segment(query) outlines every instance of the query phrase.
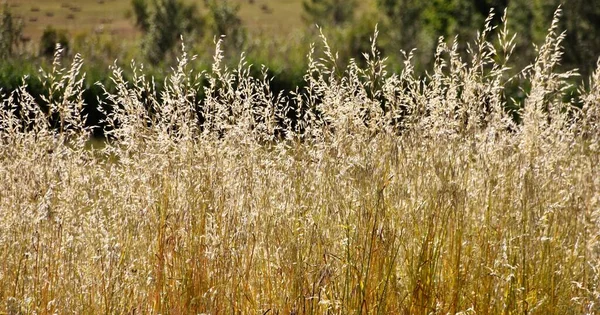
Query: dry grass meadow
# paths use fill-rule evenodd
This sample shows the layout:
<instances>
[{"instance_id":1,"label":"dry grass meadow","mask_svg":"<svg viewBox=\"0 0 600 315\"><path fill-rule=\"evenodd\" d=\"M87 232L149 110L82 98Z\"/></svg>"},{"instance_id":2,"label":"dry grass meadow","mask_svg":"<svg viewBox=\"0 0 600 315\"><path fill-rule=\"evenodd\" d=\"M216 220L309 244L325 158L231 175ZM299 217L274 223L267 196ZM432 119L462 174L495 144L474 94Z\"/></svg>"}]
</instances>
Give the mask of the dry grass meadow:
<instances>
[{"instance_id":1,"label":"dry grass meadow","mask_svg":"<svg viewBox=\"0 0 600 315\"><path fill-rule=\"evenodd\" d=\"M269 78L251 77L243 60L237 69L224 68L218 42L212 72L197 73L187 65L192 57L183 53L162 94L157 96L141 65L132 63L133 80L124 81L123 70L115 67L111 73L119 91L108 96L107 133L111 139L100 146L89 146L90 129L81 114L81 58L77 56L64 70L58 61L41 78L54 91L45 97L50 108L42 110L24 89L2 96L0 124L0 314L582 314L600 314L600 70L595 72L578 100L568 102L564 96L574 72L559 72L561 34L555 20L535 62L517 75L531 83L516 120L506 110L505 85L516 78L507 74L513 37L500 27L500 41L487 42L488 24L465 61L455 47L440 42L435 66L426 79L414 77L409 55L402 73L386 73L384 60L374 48L364 69L353 63L346 69L337 69L334 56L325 39L308 57L307 88L278 96L269 91ZM206 89L199 109L197 89Z\"/></svg>"},{"instance_id":2,"label":"dry grass meadow","mask_svg":"<svg viewBox=\"0 0 600 315\"><path fill-rule=\"evenodd\" d=\"M73 37L82 36L89 33L107 33L132 41L140 35L134 24L130 0L5 0L17 17L22 18L25 24L24 35L36 43L47 26L67 30ZM287 37L295 29L303 28L302 13L302 0L229 0L232 5L239 5L240 9L239 14L245 25L255 33L264 33L281 37ZM205 10L204 1L196 0L183 0L187 3L195 3L200 11ZM372 0L366 2L372 5Z\"/></svg>"}]
</instances>

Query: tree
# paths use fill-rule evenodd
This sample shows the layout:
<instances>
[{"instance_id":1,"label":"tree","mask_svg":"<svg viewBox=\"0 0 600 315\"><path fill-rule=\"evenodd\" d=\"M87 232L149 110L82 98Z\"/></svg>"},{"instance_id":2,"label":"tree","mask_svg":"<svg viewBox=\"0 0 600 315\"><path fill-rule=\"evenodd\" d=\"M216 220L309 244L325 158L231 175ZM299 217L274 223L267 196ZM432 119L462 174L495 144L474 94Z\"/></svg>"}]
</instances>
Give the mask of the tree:
<instances>
[{"instance_id":1,"label":"tree","mask_svg":"<svg viewBox=\"0 0 600 315\"><path fill-rule=\"evenodd\" d=\"M566 31L566 37L563 43L564 52L562 66L569 69L578 68L583 76L589 75L594 69L600 53L600 5L598 0L572 0L561 8L563 12L560 22L561 29ZM543 42L552 19L553 14L560 4L560 0L509 0L508 5L508 16L511 29L517 33L517 55L528 57L522 63L530 63L535 54L532 43L539 44Z\"/></svg>"},{"instance_id":2,"label":"tree","mask_svg":"<svg viewBox=\"0 0 600 315\"><path fill-rule=\"evenodd\" d=\"M224 48L226 52L240 53L237 50L241 49L245 42L246 38L246 32L241 19L239 16L239 5L231 5L227 0L204 0L209 10L208 16L207 20L214 36L225 36Z\"/></svg>"},{"instance_id":3,"label":"tree","mask_svg":"<svg viewBox=\"0 0 600 315\"><path fill-rule=\"evenodd\" d=\"M144 49L146 57L153 63L161 62L165 57L176 45L179 41L181 36L187 37L192 37L202 30L202 20L198 15L196 6L192 4L187 4L180 0L154 0L152 8L150 8L146 0L132 0L132 4L136 19L136 24L141 30L145 32Z\"/></svg>"},{"instance_id":4,"label":"tree","mask_svg":"<svg viewBox=\"0 0 600 315\"><path fill-rule=\"evenodd\" d=\"M317 24L321 26L333 25L334 26L342 26L353 20L355 10L357 6L357 0L303 0L304 18L305 21L310 24Z\"/></svg>"},{"instance_id":5,"label":"tree","mask_svg":"<svg viewBox=\"0 0 600 315\"><path fill-rule=\"evenodd\" d=\"M0 15L0 58L7 58L13 56L15 50L21 42L22 35L23 29L23 24L22 20L14 17L9 9L7 4L5 2L2 13Z\"/></svg>"},{"instance_id":6,"label":"tree","mask_svg":"<svg viewBox=\"0 0 600 315\"><path fill-rule=\"evenodd\" d=\"M132 4L135 17L136 21L135 22L136 26L146 33L150 29L150 15L148 3L144 0L132 0Z\"/></svg>"},{"instance_id":7,"label":"tree","mask_svg":"<svg viewBox=\"0 0 600 315\"><path fill-rule=\"evenodd\" d=\"M419 52L414 59L418 72L430 63L437 39L440 34L434 34L427 26L426 12L428 4L424 1L400 0L377 0L377 7L382 16L381 31L382 37L381 39L388 51L398 52L402 50L408 51L414 48L418 48ZM400 57L396 54L389 57ZM399 60L396 60L396 64L399 64Z\"/></svg>"},{"instance_id":8,"label":"tree","mask_svg":"<svg viewBox=\"0 0 600 315\"><path fill-rule=\"evenodd\" d=\"M566 37L564 43L564 52L563 63L566 68L579 68L582 75L586 77L592 73L596 66L597 61L600 56L600 1L596 0L572 0L562 7L563 13L561 20L561 26L566 32ZM548 29L549 19L548 18L544 29ZM557 2L553 9L557 9L558 3Z\"/></svg>"}]
</instances>

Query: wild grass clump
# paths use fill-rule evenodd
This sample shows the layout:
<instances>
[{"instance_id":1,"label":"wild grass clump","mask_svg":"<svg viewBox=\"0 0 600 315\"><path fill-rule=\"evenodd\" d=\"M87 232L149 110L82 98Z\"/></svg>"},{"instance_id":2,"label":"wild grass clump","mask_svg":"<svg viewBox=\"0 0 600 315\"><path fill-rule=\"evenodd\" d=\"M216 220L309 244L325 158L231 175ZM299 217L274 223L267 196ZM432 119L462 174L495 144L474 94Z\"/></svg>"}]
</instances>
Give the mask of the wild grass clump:
<instances>
[{"instance_id":1,"label":"wild grass clump","mask_svg":"<svg viewBox=\"0 0 600 315\"><path fill-rule=\"evenodd\" d=\"M42 76L50 90L41 107L24 87L2 98L0 121L0 291L3 312L10 314L126 314L166 313L255 314L438 314L591 314L600 313L600 93L600 70L596 71L576 102L564 97L575 72L557 73L563 36L557 29L558 12L535 62L514 77L508 74L514 38L503 27L498 40L490 43L491 17L469 52L471 60L461 60L456 39L449 47L440 39L434 67L426 78L415 77L409 52L402 73L387 73L385 60L374 47L366 56L366 68L353 61L347 69L337 69L335 55L325 39L322 58L311 49L305 89L276 95L270 91L269 76L253 77L243 58L235 70L222 66L222 53L218 41L212 72L196 73L187 66L191 58L184 53L165 84L164 92L158 95L152 78L145 77L142 65L132 64L132 81L124 80L123 70L115 66L111 76L117 88L103 105L107 140L100 146L88 145L94 128L86 125L83 111L81 58L77 55L69 69L62 69L57 57L53 69ZM531 86L517 113L508 112L505 86L518 78Z\"/></svg>"}]
</instances>

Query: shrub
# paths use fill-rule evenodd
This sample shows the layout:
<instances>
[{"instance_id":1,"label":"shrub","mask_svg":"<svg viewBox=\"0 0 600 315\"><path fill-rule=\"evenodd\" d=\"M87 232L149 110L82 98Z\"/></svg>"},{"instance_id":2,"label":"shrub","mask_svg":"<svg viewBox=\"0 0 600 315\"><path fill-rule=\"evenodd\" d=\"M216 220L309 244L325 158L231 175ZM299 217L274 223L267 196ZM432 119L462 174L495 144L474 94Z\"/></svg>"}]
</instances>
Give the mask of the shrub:
<instances>
[{"instance_id":1,"label":"shrub","mask_svg":"<svg viewBox=\"0 0 600 315\"><path fill-rule=\"evenodd\" d=\"M303 0L302 4L304 12L304 18L307 23L311 25L317 24L321 26L343 26L353 20L355 12L358 2L355 0Z\"/></svg>"},{"instance_id":2,"label":"shrub","mask_svg":"<svg viewBox=\"0 0 600 315\"><path fill-rule=\"evenodd\" d=\"M54 54L58 44L63 50L66 55L69 50L69 42L66 30L58 30L48 25L44 30L40 39L40 56L51 58Z\"/></svg>"}]
</instances>

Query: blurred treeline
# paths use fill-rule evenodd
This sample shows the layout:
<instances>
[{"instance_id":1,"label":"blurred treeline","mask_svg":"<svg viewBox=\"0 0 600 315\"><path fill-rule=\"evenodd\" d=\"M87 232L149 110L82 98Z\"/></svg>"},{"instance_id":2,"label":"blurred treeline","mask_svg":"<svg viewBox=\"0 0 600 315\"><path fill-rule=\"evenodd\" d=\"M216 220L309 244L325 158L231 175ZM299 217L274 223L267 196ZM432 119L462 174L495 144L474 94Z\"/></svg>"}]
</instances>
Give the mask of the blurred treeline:
<instances>
[{"instance_id":1,"label":"blurred treeline","mask_svg":"<svg viewBox=\"0 0 600 315\"><path fill-rule=\"evenodd\" d=\"M38 69L51 67L55 46L59 43L63 48L63 59L67 62L77 52L85 59L85 98L90 124L97 124L101 117L96 108L103 95L102 89L93 83L101 82L110 89L114 88L110 79L110 65L115 63L126 68L132 59L144 64L145 74L154 76L158 91L166 75L181 54L182 38L189 55L197 55L194 64L197 71L210 70L213 59L215 40L224 35L224 61L231 67L236 67L244 51L244 61L254 65L255 76L262 76L261 64L269 69L267 74L273 77L272 88L274 92L302 88L311 43L320 44L320 31L325 35L332 50L337 53L337 67L342 71L352 57L359 65L365 62L363 54L371 50L371 39L377 24L379 32L377 48L388 60L388 69L392 72L401 70L406 56L401 51L408 52L415 48L413 61L418 75L425 76L433 63L436 47L441 36L450 44L458 37L459 49L467 61L469 43L473 44L487 17L493 12L492 25L499 25L506 11L508 22L508 30L516 35L513 60L509 63L516 71L533 62L537 54L535 46L543 43L555 9L562 4L561 28L566 31L562 68L567 69L578 68L581 76L576 84L582 83L593 70L600 53L600 0L573 0L563 3L558 0L438 0L424 1L402 0L375 0L367 5L356 0L303 0L303 25L290 25L288 37L255 32L245 25L239 15L239 6L227 0L204 0L202 9L181 0L131 0L131 19L142 35L138 41L128 46L120 45L120 39L107 34L94 34L72 38L64 31L50 27L45 30L35 50L25 49L22 41L23 21L15 17L5 4L0 17L0 87L5 95L25 83L31 94L38 97L43 107L42 95L48 95L47 88L37 77ZM487 40L496 45L500 27L491 32ZM518 86L513 88L515 95L521 93Z\"/></svg>"}]
</instances>

